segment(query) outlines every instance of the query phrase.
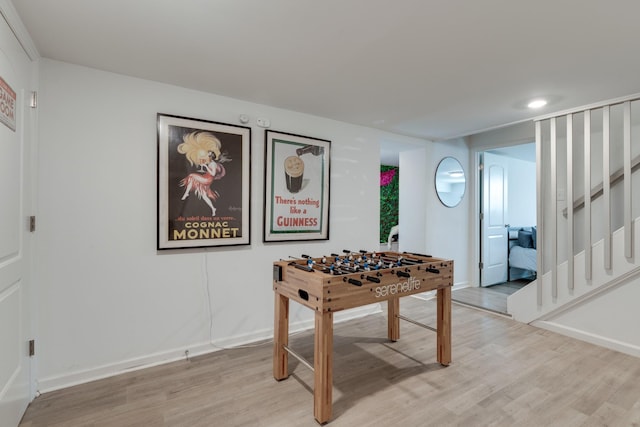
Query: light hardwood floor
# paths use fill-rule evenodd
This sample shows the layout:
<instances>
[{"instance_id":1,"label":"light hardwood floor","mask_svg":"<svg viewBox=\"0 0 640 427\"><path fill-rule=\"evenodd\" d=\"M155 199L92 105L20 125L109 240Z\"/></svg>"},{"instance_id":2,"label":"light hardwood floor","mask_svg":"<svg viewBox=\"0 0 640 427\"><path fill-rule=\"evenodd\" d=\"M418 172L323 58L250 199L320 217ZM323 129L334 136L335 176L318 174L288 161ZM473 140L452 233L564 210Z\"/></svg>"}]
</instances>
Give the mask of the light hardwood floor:
<instances>
[{"instance_id":1,"label":"light hardwood floor","mask_svg":"<svg viewBox=\"0 0 640 427\"><path fill-rule=\"evenodd\" d=\"M454 290L452 293L452 298L454 301L502 314L507 314L507 297L513 293L519 290L531 281L522 279L486 287L470 287Z\"/></svg>"},{"instance_id":2,"label":"light hardwood floor","mask_svg":"<svg viewBox=\"0 0 640 427\"><path fill-rule=\"evenodd\" d=\"M401 325L401 339L393 344L386 340L386 315L381 313L335 325L333 418L329 425L337 427L372 426L640 426L640 359L568 338L496 315L453 303L453 364L444 368L436 362L435 334L405 321ZM254 347L224 350L191 359L138 371L45 394L35 399L24 416L21 427L72 426L234 426L318 426L313 417L313 374L292 357L289 363L291 376L279 383L272 378L272 345L265 343ZM435 302L408 297L401 300L401 314L427 324L435 325ZM313 354L313 334L305 331L290 338L291 347L310 360Z\"/></svg>"}]
</instances>

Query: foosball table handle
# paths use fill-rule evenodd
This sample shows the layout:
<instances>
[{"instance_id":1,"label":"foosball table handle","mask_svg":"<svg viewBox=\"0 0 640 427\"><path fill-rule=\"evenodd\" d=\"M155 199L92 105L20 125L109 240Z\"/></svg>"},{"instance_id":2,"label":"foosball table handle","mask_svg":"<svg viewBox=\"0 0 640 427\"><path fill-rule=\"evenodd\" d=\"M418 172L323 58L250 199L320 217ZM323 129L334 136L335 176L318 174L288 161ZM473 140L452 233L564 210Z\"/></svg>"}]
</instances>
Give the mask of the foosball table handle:
<instances>
[{"instance_id":1,"label":"foosball table handle","mask_svg":"<svg viewBox=\"0 0 640 427\"><path fill-rule=\"evenodd\" d=\"M428 255L424 254L409 252L405 252L403 253L417 256L419 256L431 258L432 256L433 255Z\"/></svg>"},{"instance_id":2,"label":"foosball table handle","mask_svg":"<svg viewBox=\"0 0 640 427\"><path fill-rule=\"evenodd\" d=\"M353 285L358 286L362 286L362 282L358 280L351 278L346 278L342 279Z\"/></svg>"},{"instance_id":3,"label":"foosball table handle","mask_svg":"<svg viewBox=\"0 0 640 427\"><path fill-rule=\"evenodd\" d=\"M408 277L406 278L410 277L410 274L406 272L402 271L397 271L396 273L398 277Z\"/></svg>"},{"instance_id":4,"label":"foosball table handle","mask_svg":"<svg viewBox=\"0 0 640 427\"><path fill-rule=\"evenodd\" d=\"M379 283L381 282L379 278L377 277L361 275L361 278L364 279L365 279L371 282Z\"/></svg>"}]
</instances>

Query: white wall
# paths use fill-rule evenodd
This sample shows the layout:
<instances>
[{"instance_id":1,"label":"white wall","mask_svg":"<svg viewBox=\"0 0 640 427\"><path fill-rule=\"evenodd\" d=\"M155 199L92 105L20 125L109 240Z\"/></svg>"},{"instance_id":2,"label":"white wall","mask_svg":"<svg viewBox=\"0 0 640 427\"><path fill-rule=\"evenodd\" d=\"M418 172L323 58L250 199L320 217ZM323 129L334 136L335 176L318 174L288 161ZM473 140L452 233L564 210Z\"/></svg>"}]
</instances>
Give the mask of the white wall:
<instances>
[{"instance_id":1,"label":"white wall","mask_svg":"<svg viewBox=\"0 0 640 427\"><path fill-rule=\"evenodd\" d=\"M508 163L508 223L513 226L531 226L536 224L536 166L535 162L529 162L513 158L509 158Z\"/></svg>"},{"instance_id":2,"label":"white wall","mask_svg":"<svg viewBox=\"0 0 640 427\"><path fill-rule=\"evenodd\" d=\"M399 230L398 249L403 251L426 254L427 250L426 242L428 217L427 208L428 191L424 191L430 180L429 167L429 155L432 147L430 143L427 147L400 152L399 157Z\"/></svg>"},{"instance_id":3,"label":"white wall","mask_svg":"<svg viewBox=\"0 0 640 427\"><path fill-rule=\"evenodd\" d=\"M461 139L443 142L426 143L423 148L400 152L399 229L399 250L404 251L421 253L454 260L454 285L465 286L470 280L470 267L469 263L471 250L469 234L469 202L470 198L469 175L469 151L464 140ZM448 208L441 203L435 190L435 174L439 161L448 156L455 157L462 165L467 179L466 190L460 204L453 208Z\"/></svg>"},{"instance_id":4,"label":"white wall","mask_svg":"<svg viewBox=\"0 0 640 427\"><path fill-rule=\"evenodd\" d=\"M580 339L640 357L640 335L637 328L639 318L637 306L640 299L640 279L635 279L607 291L595 298L589 300L545 322L540 322L542 327Z\"/></svg>"},{"instance_id":5,"label":"white wall","mask_svg":"<svg viewBox=\"0 0 640 427\"><path fill-rule=\"evenodd\" d=\"M531 120L520 123L472 135L466 138L469 144L469 148L473 151L483 151L487 149L517 145L523 143L529 143L535 140L535 133L534 124Z\"/></svg>"},{"instance_id":6,"label":"white wall","mask_svg":"<svg viewBox=\"0 0 640 427\"><path fill-rule=\"evenodd\" d=\"M471 169L469 162L469 150L464 139L456 139L433 144L429 161L426 165L429 179L425 184L425 189L427 196L427 219L426 250L428 254L454 260L454 284L462 286L471 282L470 273L471 236L469 232L471 214L470 210L471 190L469 177ZM460 204L452 208L444 206L438 198L435 188L435 176L437 167L442 158L449 156L456 158L462 166L465 173L466 183L466 189Z\"/></svg>"},{"instance_id":7,"label":"white wall","mask_svg":"<svg viewBox=\"0 0 640 427\"><path fill-rule=\"evenodd\" d=\"M49 60L42 60L40 102L37 259L38 304L40 341L38 346L40 391L44 391L137 367L181 357L187 349L191 355L272 336L273 320L272 261L305 253L317 255L348 249L377 248L379 223L379 139L419 145L421 141L339 122ZM165 252L156 252L156 116L158 112L236 124L241 113L252 118L251 177L251 246ZM301 243L262 244L264 131L254 125L256 117L270 118L272 129L331 140L330 240ZM312 312L293 303L290 316L293 328L312 325ZM361 312L370 312L378 307L369 307Z\"/></svg>"}]
</instances>

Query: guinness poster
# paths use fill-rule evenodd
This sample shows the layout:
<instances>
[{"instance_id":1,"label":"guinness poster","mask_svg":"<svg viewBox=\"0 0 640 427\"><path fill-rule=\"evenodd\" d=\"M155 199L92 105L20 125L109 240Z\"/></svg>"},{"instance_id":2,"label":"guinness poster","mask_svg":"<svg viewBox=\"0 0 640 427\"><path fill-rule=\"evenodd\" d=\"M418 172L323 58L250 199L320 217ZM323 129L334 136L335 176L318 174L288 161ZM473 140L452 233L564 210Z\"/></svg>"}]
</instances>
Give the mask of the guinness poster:
<instances>
[{"instance_id":1,"label":"guinness poster","mask_svg":"<svg viewBox=\"0 0 640 427\"><path fill-rule=\"evenodd\" d=\"M268 130L266 134L265 179L265 226L264 241L320 240L329 238L329 175L330 141Z\"/></svg>"}]
</instances>

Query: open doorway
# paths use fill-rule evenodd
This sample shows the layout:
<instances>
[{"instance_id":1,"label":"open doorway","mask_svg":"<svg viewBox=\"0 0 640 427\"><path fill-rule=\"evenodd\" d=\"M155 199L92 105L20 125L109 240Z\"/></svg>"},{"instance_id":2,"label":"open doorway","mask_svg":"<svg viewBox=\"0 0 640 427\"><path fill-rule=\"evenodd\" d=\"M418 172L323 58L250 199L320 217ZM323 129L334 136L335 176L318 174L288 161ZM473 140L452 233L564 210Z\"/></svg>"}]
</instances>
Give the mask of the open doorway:
<instances>
[{"instance_id":1,"label":"open doorway","mask_svg":"<svg viewBox=\"0 0 640 427\"><path fill-rule=\"evenodd\" d=\"M453 298L460 302L505 314L507 296L520 289L536 277L536 168L535 143L530 143L479 152L477 158L479 174L477 187L480 213L479 240L480 262L478 266L479 286L462 289L455 292Z\"/></svg>"},{"instance_id":2,"label":"open doorway","mask_svg":"<svg viewBox=\"0 0 640 427\"><path fill-rule=\"evenodd\" d=\"M381 250L398 251L399 227L399 166L381 164L380 169L380 246Z\"/></svg>"}]
</instances>

